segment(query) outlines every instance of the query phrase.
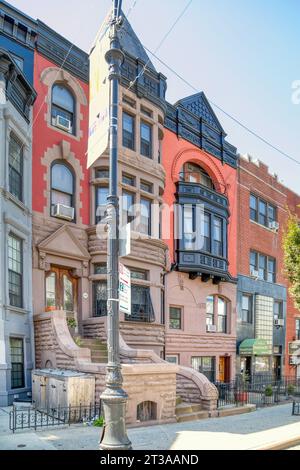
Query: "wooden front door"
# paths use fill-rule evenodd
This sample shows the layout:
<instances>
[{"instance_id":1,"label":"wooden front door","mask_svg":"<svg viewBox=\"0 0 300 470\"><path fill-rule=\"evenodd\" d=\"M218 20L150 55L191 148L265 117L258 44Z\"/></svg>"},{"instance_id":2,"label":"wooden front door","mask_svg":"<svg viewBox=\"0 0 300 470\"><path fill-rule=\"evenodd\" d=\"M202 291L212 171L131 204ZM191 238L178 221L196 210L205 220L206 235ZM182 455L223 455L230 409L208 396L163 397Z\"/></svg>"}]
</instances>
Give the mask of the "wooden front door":
<instances>
[{"instance_id":1,"label":"wooden front door","mask_svg":"<svg viewBox=\"0 0 300 470\"><path fill-rule=\"evenodd\" d=\"M219 381L224 383L225 382L229 382L230 378L230 358L228 357L220 357L219 360Z\"/></svg>"},{"instance_id":2,"label":"wooden front door","mask_svg":"<svg viewBox=\"0 0 300 470\"><path fill-rule=\"evenodd\" d=\"M77 310L77 279L72 276L70 270L60 268L52 267L46 276L46 311L65 310L69 314L74 314Z\"/></svg>"}]
</instances>

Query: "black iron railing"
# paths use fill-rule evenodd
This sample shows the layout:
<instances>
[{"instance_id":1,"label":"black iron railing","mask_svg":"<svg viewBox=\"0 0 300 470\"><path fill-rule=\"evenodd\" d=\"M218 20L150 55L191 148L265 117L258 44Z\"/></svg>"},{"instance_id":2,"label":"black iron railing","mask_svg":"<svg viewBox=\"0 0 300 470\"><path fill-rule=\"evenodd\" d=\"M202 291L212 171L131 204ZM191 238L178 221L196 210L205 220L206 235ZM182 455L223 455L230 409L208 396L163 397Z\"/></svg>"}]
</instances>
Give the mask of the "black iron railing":
<instances>
[{"instance_id":1,"label":"black iron railing","mask_svg":"<svg viewBox=\"0 0 300 470\"><path fill-rule=\"evenodd\" d=\"M264 381L261 378L245 382L237 381L226 383L215 383L219 393L218 408L229 406L244 406L248 404L256 405L257 407L261 407L275 405L282 403L295 401L295 397L299 397L300 401L300 379L296 379L293 377L285 377L279 380L276 380L271 378Z\"/></svg>"},{"instance_id":2,"label":"black iron railing","mask_svg":"<svg viewBox=\"0 0 300 470\"><path fill-rule=\"evenodd\" d=\"M92 404L64 407L59 407L46 410L36 409L35 408L21 409L16 406L14 406L12 411L10 412L9 423L10 430L14 432L18 430L31 429L37 429L45 427L49 427L82 423L93 423L94 421L103 417L101 402Z\"/></svg>"}]
</instances>

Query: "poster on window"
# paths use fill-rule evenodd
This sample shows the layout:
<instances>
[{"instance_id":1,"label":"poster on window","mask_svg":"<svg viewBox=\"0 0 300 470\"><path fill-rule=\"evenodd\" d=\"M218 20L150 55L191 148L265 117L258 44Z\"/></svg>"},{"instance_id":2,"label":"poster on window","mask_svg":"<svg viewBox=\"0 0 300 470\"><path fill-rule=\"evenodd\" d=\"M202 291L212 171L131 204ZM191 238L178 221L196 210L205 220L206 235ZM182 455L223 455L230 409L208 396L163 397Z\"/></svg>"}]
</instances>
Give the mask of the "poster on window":
<instances>
[{"instance_id":1,"label":"poster on window","mask_svg":"<svg viewBox=\"0 0 300 470\"><path fill-rule=\"evenodd\" d=\"M110 31L109 23L110 25L111 12L107 17L97 34L94 46L90 54L90 91L89 114L89 127L88 150L88 160L87 167L90 168L93 164L107 149L109 140L109 108L110 86L108 75L109 75L109 68L105 58L105 54L110 48L110 39L109 35Z\"/></svg>"},{"instance_id":2,"label":"poster on window","mask_svg":"<svg viewBox=\"0 0 300 470\"><path fill-rule=\"evenodd\" d=\"M119 263L119 296L120 308L120 312L124 313L127 315L131 315L131 274L130 270L125 267L122 263Z\"/></svg>"}]
</instances>

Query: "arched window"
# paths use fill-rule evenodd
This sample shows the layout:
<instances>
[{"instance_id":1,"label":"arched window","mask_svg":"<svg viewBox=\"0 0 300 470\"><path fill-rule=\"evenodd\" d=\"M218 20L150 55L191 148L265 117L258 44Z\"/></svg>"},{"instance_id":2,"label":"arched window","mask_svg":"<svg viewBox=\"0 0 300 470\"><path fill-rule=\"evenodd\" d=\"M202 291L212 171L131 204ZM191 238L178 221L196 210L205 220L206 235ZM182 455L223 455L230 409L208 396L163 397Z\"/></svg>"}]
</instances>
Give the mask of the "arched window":
<instances>
[{"instance_id":1,"label":"arched window","mask_svg":"<svg viewBox=\"0 0 300 470\"><path fill-rule=\"evenodd\" d=\"M52 119L52 125L61 129L71 134L75 134L75 100L73 94L64 85L60 84L54 84L52 91L52 109L51 113Z\"/></svg>"},{"instance_id":2,"label":"arched window","mask_svg":"<svg viewBox=\"0 0 300 470\"><path fill-rule=\"evenodd\" d=\"M54 163L51 169L51 214L58 217L63 218L61 215L58 215L57 206L58 205L64 206L65 209L74 208L74 177L72 171L63 163ZM70 211L68 216L64 217L73 220L74 218L74 209L72 212L73 216L72 217Z\"/></svg>"},{"instance_id":3,"label":"arched window","mask_svg":"<svg viewBox=\"0 0 300 470\"><path fill-rule=\"evenodd\" d=\"M200 166L193 163L186 163L183 167L183 169L180 174L180 180L185 182L192 183L197 183L210 189L215 190L215 187L213 181L206 171L201 168Z\"/></svg>"}]
</instances>

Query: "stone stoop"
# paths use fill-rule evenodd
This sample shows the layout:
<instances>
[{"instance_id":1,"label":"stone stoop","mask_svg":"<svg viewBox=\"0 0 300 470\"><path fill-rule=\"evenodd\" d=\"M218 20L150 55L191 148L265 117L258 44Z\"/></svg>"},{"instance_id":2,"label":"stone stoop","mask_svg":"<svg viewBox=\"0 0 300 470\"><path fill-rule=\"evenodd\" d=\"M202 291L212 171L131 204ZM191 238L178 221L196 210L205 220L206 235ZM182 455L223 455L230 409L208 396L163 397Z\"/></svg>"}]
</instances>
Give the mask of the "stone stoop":
<instances>
[{"instance_id":1,"label":"stone stoop","mask_svg":"<svg viewBox=\"0 0 300 470\"><path fill-rule=\"evenodd\" d=\"M208 411L203 410L201 405L199 404L179 403L181 404L177 404L176 409L176 418L177 422L184 422L200 420L209 418L210 414Z\"/></svg>"},{"instance_id":2,"label":"stone stoop","mask_svg":"<svg viewBox=\"0 0 300 470\"><path fill-rule=\"evenodd\" d=\"M92 363L105 364L107 364L108 360L108 354L107 347L106 343L100 341L100 340L96 339L84 338L80 338L80 347L82 348L86 348L90 349L91 353L91 357Z\"/></svg>"}]
</instances>

